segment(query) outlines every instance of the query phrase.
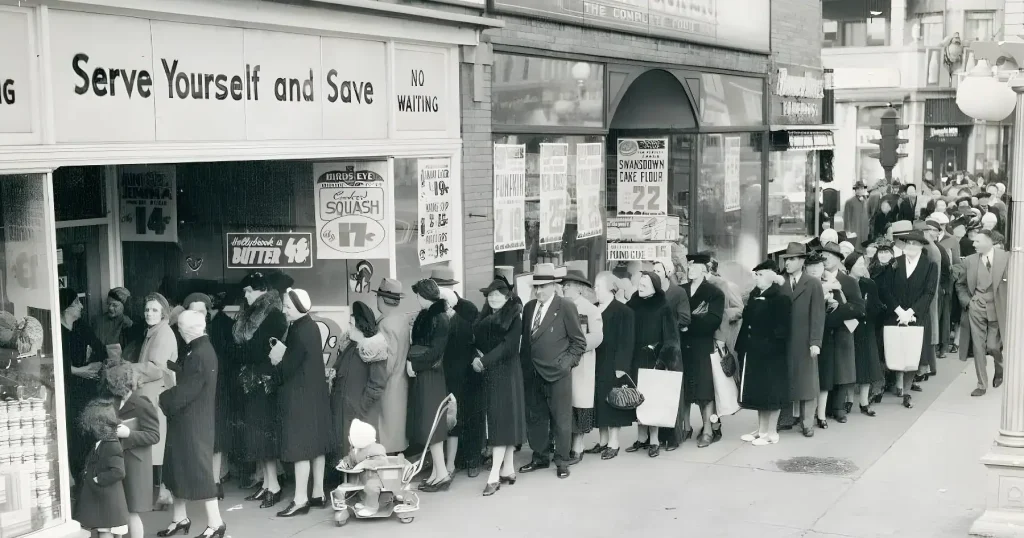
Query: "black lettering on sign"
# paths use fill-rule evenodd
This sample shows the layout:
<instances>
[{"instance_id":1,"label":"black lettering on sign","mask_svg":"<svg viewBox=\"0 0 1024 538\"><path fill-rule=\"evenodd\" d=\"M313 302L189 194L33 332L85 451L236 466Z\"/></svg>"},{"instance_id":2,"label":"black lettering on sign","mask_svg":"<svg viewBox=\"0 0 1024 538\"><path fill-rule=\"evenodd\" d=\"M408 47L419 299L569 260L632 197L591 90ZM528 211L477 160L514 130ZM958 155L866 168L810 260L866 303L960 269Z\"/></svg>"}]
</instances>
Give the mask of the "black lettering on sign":
<instances>
[{"instance_id":1,"label":"black lettering on sign","mask_svg":"<svg viewBox=\"0 0 1024 538\"><path fill-rule=\"evenodd\" d=\"M339 75L336 69L330 69L327 75L327 82L329 90L327 98L329 102L334 103L340 101L346 104L356 103L357 104L373 104L374 92L373 83L353 80L336 81Z\"/></svg>"},{"instance_id":2,"label":"black lettering on sign","mask_svg":"<svg viewBox=\"0 0 1024 538\"><path fill-rule=\"evenodd\" d=\"M152 78L148 70L95 67L90 75L86 70L86 65L89 61L89 55L82 53L77 53L72 60L72 69L81 81L75 87L76 94L83 95L89 93L91 88L93 94L98 97L116 96L118 85L123 88L130 100L136 94L144 98L151 97Z\"/></svg>"},{"instance_id":3,"label":"black lettering on sign","mask_svg":"<svg viewBox=\"0 0 1024 538\"><path fill-rule=\"evenodd\" d=\"M425 83L425 75L423 70L419 70L413 69L411 72L411 79L412 77L411 85L414 87L422 87Z\"/></svg>"},{"instance_id":4,"label":"black lettering on sign","mask_svg":"<svg viewBox=\"0 0 1024 538\"><path fill-rule=\"evenodd\" d=\"M225 74L211 73L186 73L178 70L179 60L175 59L168 63L167 59L162 58L161 62L167 82L168 99L186 99L205 100L214 99L223 101L229 98L238 101L242 99L242 77L238 75L229 76Z\"/></svg>"},{"instance_id":5,"label":"black lettering on sign","mask_svg":"<svg viewBox=\"0 0 1024 538\"><path fill-rule=\"evenodd\" d=\"M309 69L309 78L302 80L295 78L288 78L282 77L275 80L274 88L275 98L279 101L295 102L300 101L312 102L314 100L313 83L313 70Z\"/></svg>"},{"instance_id":6,"label":"black lettering on sign","mask_svg":"<svg viewBox=\"0 0 1024 538\"><path fill-rule=\"evenodd\" d=\"M5 80L0 80L0 105L14 105L16 100L15 85L15 81L12 79L7 79Z\"/></svg>"}]
</instances>

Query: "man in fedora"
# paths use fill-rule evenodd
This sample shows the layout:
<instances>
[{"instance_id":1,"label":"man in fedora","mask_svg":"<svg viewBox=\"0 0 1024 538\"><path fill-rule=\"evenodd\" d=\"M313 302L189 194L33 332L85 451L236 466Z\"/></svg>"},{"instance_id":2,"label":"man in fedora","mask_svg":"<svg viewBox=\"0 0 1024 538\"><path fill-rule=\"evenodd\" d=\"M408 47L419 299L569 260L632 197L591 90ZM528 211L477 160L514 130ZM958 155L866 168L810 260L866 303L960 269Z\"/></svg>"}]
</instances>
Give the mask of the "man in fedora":
<instances>
[{"instance_id":1,"label":"man in fedora","mask_svg":"<svg viewBox=\"0 0 1024 538\"><path fill-rule=\"evenodd\" d=\"M790 388L789 398L793 403L792 408L784 409L780 416L779 429L789 430L801 419L802 432L805 437L811 437L815 434L812 425L820 389L817 358L821 351L826 313L826 305L821 282L805 272L804 265L809 254L806 244L791 241L785 251L779 255L784 264L786 273L783 291L791 297L792 302L788 357Z\"/></svg>"},{"instance_id":2,"label":"man in fedora","mask_svg":"<svg viewBox=\"0 0 1024 538\"><path fill-rule=\"evenodd\" d=\"M970 326L970 340L973 347L978 385L971 395L977 397L987 393L987 355L992 355L995 363L995 376L992 383L993 388L997 388L1002 384L1003 374L1002 340L1006 318L1007 294L1006 272L1008 268L1008 252L993 247L993 231L981 230L975 236L974 242L977 252L964 260L964 270L955 286L964 312L965 322Z\"/></svg>"},{"instance_id":3,"label":"man in fedora","mask_svg":"<svg viewBox=\"0 0 1024 538\"><path fill-rule=\"evenodd\" d=\"M558 478L569 477L570 452L572 436L572 389L571 370L578 365L587 346L586 339L580 324L579 313L572 301L556 295L555 287L559 283L553 263L536 264L532 278L536 299L529 301L524 308L523 317L524 333L521 342L520 358L523 366L527 408L528 440L533 452L532 461L518 470L523 474L550 467L550 462L544 450L548 444L550 429L554 430L556 454L555 459Z\"/></svg>"},{"instance_id":4,"label":"man in fedora","mask_svg":"<svg viewBox=\"0 0 1024 538\"><path fill-rule=\"evenodd\" d=\"M572 302L577 309L581 328L586 340L585 351L578 366L572 369L573 428L572 447L570 453L570 466L582 460L584 452L584 437L594 426L594 413L596 354L596 348L601 345L604 335L602 315L597 306L584 296L594 287L582 271L577 269L568 269L561 283L564 298Z\"/></svg>"},{"instance_id":5,"label":"man in fedora","mask_svg":"<svg viewBox=\"0 0 1024 538\"><path fill-rule=\"evenodd\" d=\"M865 313L865 301L861 294L858 280L846 274L843 269L843 262L846 258L838 244L830 242L822 246L821 253L824 258L824 272L822 276L822 285L826 303L826 314L822 350L825 358L831 358L833 370L832 387L822 387L822 391L829 389L827 412L840 423L847 423L847 416L852 408L852 391L857 381L856 356L853 330L845 324L852 320L859 320Z\"/></svg>"},{"instance_id":6,"label":"man in fedora","mask_svg":"<svg viewBox=\"0 0 1024 538\"><path fill-rule=\"evenodd\" d=\"M401 452L408 448L408 442L406 436L406 421L408 386L408 378L406 374L406 360L411 340L411 330L410 315L400 312L399 307L403 294L402 282L384 277L374 292L377 296L377 308L381 315L377 321L379 330L384 336L388 346L387 379L381 402L382 411L377 429L380 442L389 454Z\"/></svg>"},{"instance_id":7,"label":"man in fedora","mask_svg":"<svg viewBox=\"0 0 1024 538\"><path fill-rule=\"evenodd\" d=\"M856 242L868 239L870 224L870 215L868 211L868 189L866 184L859 179L854 185L855 194L845 202L843 212L843 225L848 237L855 234Z\"/></svg>"},{"instance_id":8,"label":"man in fedora","mask_svg":"<svg viewBox=\"0 0 1024 538\"><path fill-rule=\"evenodd\" d=\"M431 271L430 279L434 281L439 288L455 290L453 289L460 282L454 279L454 271L450 268L445 266L436 268ZM471 324L476 322L479 315L479 310L476 305L458 295L457 305L453 308L456 313Z\"/></svg>"}]
</instances>

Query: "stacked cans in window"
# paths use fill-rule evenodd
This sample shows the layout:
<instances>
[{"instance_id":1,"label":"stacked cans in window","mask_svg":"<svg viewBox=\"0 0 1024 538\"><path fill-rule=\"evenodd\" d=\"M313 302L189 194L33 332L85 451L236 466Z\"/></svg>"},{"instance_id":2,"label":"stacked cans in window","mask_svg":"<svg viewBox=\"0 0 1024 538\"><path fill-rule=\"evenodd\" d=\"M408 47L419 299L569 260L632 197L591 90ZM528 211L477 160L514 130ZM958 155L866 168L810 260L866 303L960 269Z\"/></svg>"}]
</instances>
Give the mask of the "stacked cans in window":
<instances>
[{"instance_id":1,"label":"stacked cans in window","mask_svg":"<svg viewBox=\"0 0 1024 538\"><path fill-rule=\"evenodd\" d=\"M48 418L42 399L33 398L29 399L12 399L0 402L0 475L14 474L26 478L30 483L31 498L35 507L39 508L39 515L46 519L52 518L52 507L55 496L54 485L53 464L57 451L51 447L56 436L51 434L52 423Z\"/></svg>"}]
</instances>

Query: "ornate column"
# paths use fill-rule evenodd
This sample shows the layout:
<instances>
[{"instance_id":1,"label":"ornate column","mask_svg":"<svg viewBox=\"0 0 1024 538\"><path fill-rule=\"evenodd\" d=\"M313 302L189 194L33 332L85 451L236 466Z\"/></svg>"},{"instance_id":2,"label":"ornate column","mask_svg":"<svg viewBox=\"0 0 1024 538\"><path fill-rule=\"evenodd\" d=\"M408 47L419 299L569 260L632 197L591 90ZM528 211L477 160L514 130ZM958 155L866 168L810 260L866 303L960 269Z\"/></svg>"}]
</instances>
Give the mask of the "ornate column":
<instances>
[{"instance_id":1,"label":"ornate column","mask_svg":"<svg viewBox=\"0 0 1024 538\"><path fill-rule=\"evenodd\" d=\"M987 467L988 481L986 512L971 526L970 535L997 538L1024 538L1024 365L1020 361L1024 356L1024 339L1016 329L1024 326L1024 215L1024 119L1024 72L1010 82L1017 95L1013 147L1013 166L1009 192L1012 197L1012 215L1009 250L1007 317L1003 325L1009 329L1002 335L1005 361L1000 427L994 445L982 459L982 463Z\"/></svg>"}]
</instances>

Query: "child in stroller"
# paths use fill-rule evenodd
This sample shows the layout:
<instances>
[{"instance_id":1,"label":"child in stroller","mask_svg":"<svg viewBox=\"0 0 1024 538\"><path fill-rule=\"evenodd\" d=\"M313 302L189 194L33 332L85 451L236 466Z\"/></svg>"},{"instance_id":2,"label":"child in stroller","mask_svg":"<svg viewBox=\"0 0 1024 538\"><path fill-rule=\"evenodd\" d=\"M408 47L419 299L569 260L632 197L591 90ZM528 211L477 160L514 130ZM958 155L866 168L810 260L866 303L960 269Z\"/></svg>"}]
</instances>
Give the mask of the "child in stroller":
<instances>
[{"instance_id":1,"label":"child in stroller","mask_svg":"<svg viewBox=\"0 0 1024 538\"><path fill-rule=\"evenodd\" d=\"M349 440L352 447L350 453L344 457L338 465L338 470L357 471L362 470L363 487L362 496L362 502L355 504L356 515L363 517L373 516L379 509L379 498L384 484L375 469L380 466L387 465L388 461L385 449L382 445L376 442L376 431L374 427L355 418L350 428Z\"/></svg>"}]
</instances>

